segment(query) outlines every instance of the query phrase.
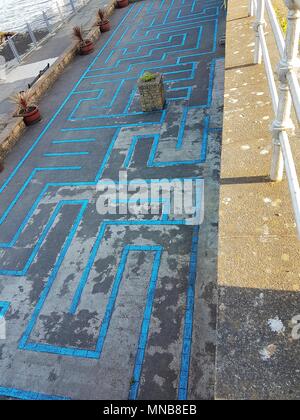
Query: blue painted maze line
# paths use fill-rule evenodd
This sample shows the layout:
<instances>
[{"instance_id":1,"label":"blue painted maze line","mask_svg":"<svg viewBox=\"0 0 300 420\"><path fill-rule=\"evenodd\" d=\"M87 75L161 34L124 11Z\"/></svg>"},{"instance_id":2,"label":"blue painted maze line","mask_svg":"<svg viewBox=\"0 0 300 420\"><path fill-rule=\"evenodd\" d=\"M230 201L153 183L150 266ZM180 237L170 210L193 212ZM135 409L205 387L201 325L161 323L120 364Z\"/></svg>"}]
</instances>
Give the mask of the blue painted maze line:
<instances>
[{"instance_id":1,"label":"blue painted maze line","mask_svg":"<svg viewBox=\"0 0 300 420\"><path fill-rule=\"evenodd\" d=\"M0 388L0 396L3 396L7 398L11 398L19 400L26 400L30 401L35 400L49 401L62 400L69 400L69 398L65 397L61 397L57 396L38 393L25 391L13 388L1 387Z\"/></svg>"},{"instance_id":2,"label":"blue painted maze line","mask_svg":"<svg viewBox=\"0 0 300 420\"><path fill-rule=\"evenodd\" d=\"M4 318L10 307L10 303L9 302L1 301L0 302L0 319L3 318Z\"/></svg>"}]
</instances>

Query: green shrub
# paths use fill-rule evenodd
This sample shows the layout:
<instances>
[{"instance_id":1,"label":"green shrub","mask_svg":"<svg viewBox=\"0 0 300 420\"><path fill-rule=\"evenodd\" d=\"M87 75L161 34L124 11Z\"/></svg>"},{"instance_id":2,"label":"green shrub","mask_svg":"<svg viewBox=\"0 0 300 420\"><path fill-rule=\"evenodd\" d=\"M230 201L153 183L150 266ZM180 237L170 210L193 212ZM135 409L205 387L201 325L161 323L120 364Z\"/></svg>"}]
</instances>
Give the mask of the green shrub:
<instances>
[{"instance_id":1,"label":"green shrub","mask_svg":"<svg viewBox=\"0 0 300 420\"><path fill-rule=\"evenodd\" d=\"M142 75L141 80L144 82L148 82L152 81L156 79L156 75L150 72L145 72L143 76Z\"/></svg>"},{"instance_id":2,"label":"green shrub","mask_svg":"<svg viewBox=\"0 0 300 420\"><path fill-rule=\"evenodd\" d=\"M287 18L281 14L278 8L275 8L275 11L280 25L284 34L286 34L287 28Z\"/></svg>"}]
</instances>

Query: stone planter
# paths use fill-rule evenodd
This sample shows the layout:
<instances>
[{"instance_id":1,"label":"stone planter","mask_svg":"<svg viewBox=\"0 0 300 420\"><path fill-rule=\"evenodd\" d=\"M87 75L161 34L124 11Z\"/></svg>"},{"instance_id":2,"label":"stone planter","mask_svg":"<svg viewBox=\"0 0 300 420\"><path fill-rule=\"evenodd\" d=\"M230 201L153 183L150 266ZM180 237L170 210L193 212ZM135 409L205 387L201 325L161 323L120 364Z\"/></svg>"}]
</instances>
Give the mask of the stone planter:
<instances>
[{"instance_id":1,"label":"stone planter","mask_svg":"<svg viewBox=\"0 0 300 420\"><path fill-rule=\"evenodd\" d=\"M149 81L145 81L141 78L138 82L138 86L140 94L140 100L143 112L149 112L161 110L164 108L165 102L165 91L164 87L163 78L161 74L157 73L154 79Z\"/></svg>"}]
</instances>

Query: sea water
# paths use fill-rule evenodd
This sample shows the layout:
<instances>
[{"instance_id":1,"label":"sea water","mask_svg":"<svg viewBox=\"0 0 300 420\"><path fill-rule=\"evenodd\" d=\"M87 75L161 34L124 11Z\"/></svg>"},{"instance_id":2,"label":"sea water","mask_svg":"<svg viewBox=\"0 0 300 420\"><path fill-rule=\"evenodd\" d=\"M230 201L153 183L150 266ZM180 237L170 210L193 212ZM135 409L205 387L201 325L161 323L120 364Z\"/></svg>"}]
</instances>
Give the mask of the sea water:
<instances>
[{"instance_id":1,"label":"sea water","mask_svg":"<svg viewBox=\"0 0 300 420\"><path fill-rule=\"evenodd\" d=\"M60 5L66 3L66 0L0 0L0 31L21 31L25 28L26 21L29 22L41 20L42 16L42 11L49 9L52 7L56 8L56 2Z\"/></svg>"}]
</instances>

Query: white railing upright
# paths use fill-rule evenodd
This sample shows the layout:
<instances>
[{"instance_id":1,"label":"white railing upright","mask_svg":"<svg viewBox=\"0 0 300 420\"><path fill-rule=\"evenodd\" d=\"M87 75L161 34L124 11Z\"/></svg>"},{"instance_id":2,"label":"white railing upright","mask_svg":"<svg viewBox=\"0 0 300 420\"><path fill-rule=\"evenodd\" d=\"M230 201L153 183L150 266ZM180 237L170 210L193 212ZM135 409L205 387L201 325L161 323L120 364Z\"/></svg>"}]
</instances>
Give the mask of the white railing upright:
<instances>
[{"instance_id":1,"label":"white railing upright","mask_svg":"<svg viewBox=\"0 0 300 420\"><path fill-rule=\"evenodd\" d=\"M294 126L291 119L292 107L294 106L296 116L299 124L300 122L300 88L298 79L299 59L300 17L300 0L285 0L287 8L287 31L284 37L274 9L271 0L249 0L249 16L255 16L254 28L256 36L254 58L254 63L257 64L264 62L275 118L272 127L272 158L270 175L271 181L282 181L285 168L295 216L298 234L300 239L300 188L292 150L290 145L289 136L294 130ZM279 88L277 85L269 52L265 31L266 21L266 13L272 30L280 57L280 60L277 71Z\"/></svg>"}]
</instances>

